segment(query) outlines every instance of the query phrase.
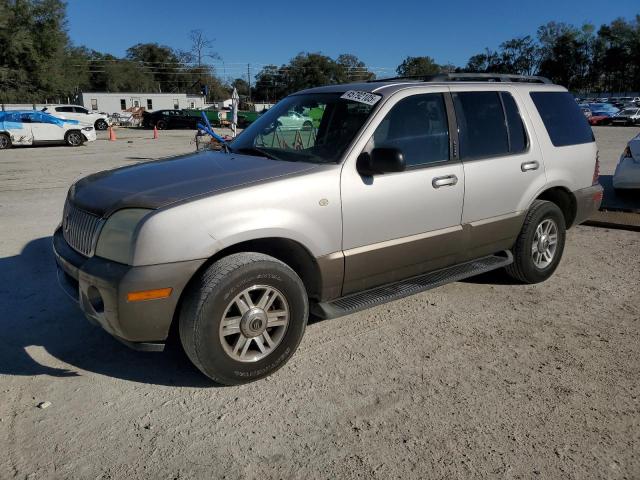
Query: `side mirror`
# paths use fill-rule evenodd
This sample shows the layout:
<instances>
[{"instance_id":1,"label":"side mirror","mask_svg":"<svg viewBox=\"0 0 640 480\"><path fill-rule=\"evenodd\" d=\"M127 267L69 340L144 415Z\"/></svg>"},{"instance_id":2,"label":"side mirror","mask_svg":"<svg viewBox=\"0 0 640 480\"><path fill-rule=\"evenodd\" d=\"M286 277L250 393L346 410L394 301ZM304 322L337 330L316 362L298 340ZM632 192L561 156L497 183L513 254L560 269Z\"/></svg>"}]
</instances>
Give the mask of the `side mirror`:
<instances>
[{"instance_id":1,"label":"side mirror","mask_svg":"<svg viewBox=\"0 0 640 480\"><path fill-rule=\"evenodd\" d=\"M378 147L380 148L374 148L370 154L366 152L361 153L357 160L357 169L360 174L369 176L379 174L398 172L404 171L406 166L402 152L399 149L393 148Z\"/></svg>"}]
</instances>

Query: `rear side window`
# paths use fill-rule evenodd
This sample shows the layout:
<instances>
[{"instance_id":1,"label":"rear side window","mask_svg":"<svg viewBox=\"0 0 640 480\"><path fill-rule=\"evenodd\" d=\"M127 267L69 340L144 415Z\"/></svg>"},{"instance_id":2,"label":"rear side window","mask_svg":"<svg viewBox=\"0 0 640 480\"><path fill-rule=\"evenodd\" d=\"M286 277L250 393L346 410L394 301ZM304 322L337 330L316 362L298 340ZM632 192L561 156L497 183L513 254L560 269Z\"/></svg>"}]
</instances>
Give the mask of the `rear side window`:
<instances>
[{"instance_id":1,"label":"rear side window","mask_svg":"<svg viewBox=\"0 0 640 480\"><path fill-rule=\"evenodd\" d=\"M531 92L530 95L541 117L553 145L557 147L595 142L595 138L586 118L579 107L571 94L567 92Z\"/></svg>"},{"instance_id":2,"label":"rear side window","mask_svg":"<svg viewBox=\"0 0 640 480\"><path fill-rule=\"evenodd\" d=\"M505 120L504 112L498 92L459 92L453 94L454 103L459 130L460 156L461 160L503 155L509 154L509 146L507 126Z\"/></svg>"},{"instance_id":3,"label":"rear side window","mask_svg":"<svg viewBox=\"0 0 640 480\"><path fill-rule=\"evenodd\" d=\"M528 141L525 128L519 111L516 102L510 93L506 92L501 92L500 94L503 101L508 128L510 149L510 153L515 154L524 152L528 146Z\"/></svg>"}]
</instances>

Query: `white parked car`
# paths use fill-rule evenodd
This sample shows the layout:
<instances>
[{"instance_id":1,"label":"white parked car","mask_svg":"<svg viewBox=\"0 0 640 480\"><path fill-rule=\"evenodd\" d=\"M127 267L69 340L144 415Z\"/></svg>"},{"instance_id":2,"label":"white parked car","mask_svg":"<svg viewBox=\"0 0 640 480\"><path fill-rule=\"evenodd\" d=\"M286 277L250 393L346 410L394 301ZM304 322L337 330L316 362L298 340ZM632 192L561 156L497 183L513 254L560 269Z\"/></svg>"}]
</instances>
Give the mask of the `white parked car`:
<instances>
[{"instance_id":1,"label":"white parked car","mask_svg":"<svg viewBox=\"0 0 640 480\"><path fill-rule=\"evenodd\" d=\"M290 111L285 115L279 116L276 122L276 126L286 130L311 130L313 126L313 121L311 117L301 114L295 111Z\"/></svg>"},{"instance_id":2,"label":"white parked car","mask_svg":"<svg viewBox=\"0 0 640 480\"><path fill-rule=\"evenodd\" d=\"M25 146L41 144L62 143L71 146L79 146L86 142L96 141L96 133L93 125L80 123L76 120L64 120L53 116L41 111L1 111L0 116L0 150L10 148L14 146Z\"/></svg>"},{"instance_id":3,"label":"white parked car","mask_svg":"<svg viewBox=\"0 0 640 480\"><path fill-rule=\"evenodd\" d=\"M101 113L93 112L81 106L75 105L47 105L41 110L58 118L69 120L76 120L82 123L87 123L93 125L96 130L106 130L111 124L108 115Z\"/></svg>"},{"instance_id":4,"label":"white parked car","mask_svg":"<svg viewBox=\"0 0 640 480\"><path fill-rule=\"evenodd\" d=\"M622 155L621 156L613 177L613 186L615 190L636 189L640 189L640 134L629 141Z\"/></svg>"}]
</instances>

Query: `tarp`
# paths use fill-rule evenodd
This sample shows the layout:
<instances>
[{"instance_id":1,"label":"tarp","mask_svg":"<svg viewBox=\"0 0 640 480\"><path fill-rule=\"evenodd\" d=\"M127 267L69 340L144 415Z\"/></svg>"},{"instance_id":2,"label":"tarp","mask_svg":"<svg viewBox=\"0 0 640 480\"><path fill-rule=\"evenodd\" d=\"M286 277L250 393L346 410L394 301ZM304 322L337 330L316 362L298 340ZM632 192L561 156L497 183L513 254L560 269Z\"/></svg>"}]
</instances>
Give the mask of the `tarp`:
<instances>
[{"instance_id":1,"label":"tarp","mask_svg":"<svg viewBox=\"0 0 640 480\"><path fill-rule=\"evenodd\" d=\"M0 129L4 129L21 128L24 123L45 123L54 124L62 127L65 123L75 125L79 124L79 121L75 120L67 120L58 118L44 112L31 110L25 111L16 110L14 111L0 111Z\"/></svg>"}]
</instances>

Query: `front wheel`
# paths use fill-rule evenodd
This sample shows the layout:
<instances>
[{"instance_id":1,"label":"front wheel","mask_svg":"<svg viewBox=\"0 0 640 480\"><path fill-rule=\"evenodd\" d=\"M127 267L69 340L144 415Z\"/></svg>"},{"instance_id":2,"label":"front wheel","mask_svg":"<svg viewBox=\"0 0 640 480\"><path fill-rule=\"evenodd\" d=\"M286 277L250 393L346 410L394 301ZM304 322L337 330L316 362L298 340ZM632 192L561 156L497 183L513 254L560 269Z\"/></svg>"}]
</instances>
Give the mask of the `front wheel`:
<instances>
[{"instance_id":1,"label":"front wheel","mask_svg":"<svg viewBox=\"0 0 640 480\"><path fill-rule=\"evenodd\" d=\"M284 263L272 257L257 253L239 253L222 258L205 270L190 286L181 309L179 321L180 340L189 358L202 372L217 383L228 385L236 385L250 382L268 376L286 363L296 350L301 340L306 326L308 314L308 301L304 285L296 273Z\"/></svg>"},{"instance_id":2,"label":"front wheel","mask_svg":"<svg viewBox=\"0 0 640 480\"><path fill-rule=\"evenodd\" d=\"M164 120L158 120L155 125L158 130L163 130L167 128L167 122Z\"/></svg>"},{"instance_id":3,"label":"front wheel","mask_svg":"<svg viewBox=\"0 0 640 480\"><path fill-rule=\"evenodd\" d=\"M515 279L528 284L538 283L544 281L550 277L558 266L563 253L566 234L566 228L563 213L556 204L547 201L535 200L527 214L521 231L512 250L514 262L506 268L507 273Z\"/></svg>"},{"instance_id":4,"label":"front wheel","mask_svg":"<svg viewBox=\"0 0 640 480\"><path fill-rule=\"evenodd\" d=\"M99 119L95 122L94 126L95 130L100 131L102 131L107 130L109 125L108 124L104 119Z\"/></svg>"},{"instance_id":5,"label":"front wheel","mask_svg":"<svg viewBox=\"0 0 640 480\"><path fill-rule=\"evenodd\" d=\"M81 132L77 131L72 131L68 132L65 136L65 141L67 145L74 147L81 146L84 142L84 138Z\"/></svg>"}]
</instances>

